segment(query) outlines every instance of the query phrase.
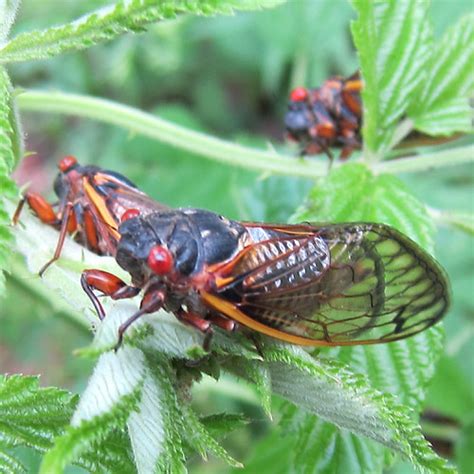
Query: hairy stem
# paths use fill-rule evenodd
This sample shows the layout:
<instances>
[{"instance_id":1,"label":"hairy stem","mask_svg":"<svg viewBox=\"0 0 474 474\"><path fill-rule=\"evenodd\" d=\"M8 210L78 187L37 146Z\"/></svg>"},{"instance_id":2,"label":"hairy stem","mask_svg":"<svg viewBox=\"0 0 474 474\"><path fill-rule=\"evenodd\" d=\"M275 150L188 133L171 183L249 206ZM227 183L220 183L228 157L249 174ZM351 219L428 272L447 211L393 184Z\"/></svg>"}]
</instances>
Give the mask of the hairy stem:
<instances>
[{"instance_id":1,"label":"hairy stem","mask_svg":"<svg viewBox=\"0 0 474 474\"><path fill-rule=\"evenodd\" d=\"M317 162L313 160L301 160L291 157L280 155L274 152L258 150L243 146L183 127L162 119L152 114L144 112L134 108L104 99L78 95L53 92L30 91L18 95L19 106L24 110L61 113L82 116L120 126L129 130L226 164L272 173L316 178L323 176L327 173L328 166L326 162Z\"/></svg>"},{"instance_id":2,"label":"hairy stem","mask_svg":"<svg viewBox=\"0 0 474 474\"><path fill-rule=\"evenodd\" d=\"M24 110L59 113L81 116L120 126L129 130L177 147L232 166L237 166L262 172L311 178L326 176L328 168L327 162L310 159L303 160L279 154L272 151L263 151L240 145L205 134L191 130L134 108L104 99L80 95L55 92L29 91L18 94L18 106ZM420 156L414 156L388 162L373 163L371 167L376 174L387 173L418 172L433 168L474 161L474 146L468 146Z\"/></svg>"},{"instance_id":3,"label":"hairy stem","mask_svg":"<svg viewBox=\"0 0 474 474\"><path fill-rule=\"evenodd\" d=\"M420 172L442 167L457 165L474 161L474 145L465 146L428 154L409 157L388 161L380 162L372 168L376 174L388 173L393 174L409 172Z\"/></svg>"}]
</instances>

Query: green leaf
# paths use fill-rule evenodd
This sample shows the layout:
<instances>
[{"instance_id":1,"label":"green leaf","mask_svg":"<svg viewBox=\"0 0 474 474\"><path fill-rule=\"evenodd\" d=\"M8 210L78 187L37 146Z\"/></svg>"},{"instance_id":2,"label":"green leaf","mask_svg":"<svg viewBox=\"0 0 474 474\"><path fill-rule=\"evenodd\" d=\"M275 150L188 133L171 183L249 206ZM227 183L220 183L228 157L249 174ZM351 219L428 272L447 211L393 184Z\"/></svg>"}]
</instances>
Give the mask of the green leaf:
<instances>
[{"instance_id":1,"label":"green leaf","mask_svg":"<svg viewBox=\"0 0 474 474\"><path fill-rule=\"evenodd\" d=\"M341 364L321 357L314 359L301 349L296 347L280 349L276 346L265 351L266 360L269 360L273 391L302 408L317 415L341 428L345 428L358 435L363 435L384 445L408 458L419 470L430 469L440 472L452 472L441 458L437 457L421 433L421 429L411 418L412 414L411 410L398 404L391 395L384 395L370 387L366 377L354 374ZM347 435L342 430L336 434L333 427L317 424L302 414L298 417L300 422L306 423L306 428L298 431L300 435L308 436L308 429L326 449L338 443L347 444ZM372 445L364 445L364 440L352 438L353 448L361 453L367 449L371 452L371 462L375 462L373 455L377 449ZM298 465L311 451L305 451L304 446L300 446L301 450L297 455ZM336 439L331 440L327 438L331 433ZM309 446L315 446L310 441Z\"/></svg>"},{"instance_id":2,"label":"green leaf","mask_svg":"<svg viewBox=\"0 0 474 474\"><path fill-rule=\"evenodd\" d=\"M204 460L207 460L206 452L210 452L230 466L240 468L244 466L232 457L213 437L204 425L200 421L192 409L188 407L184 407L184 417L187 427L186 436L190 444L200 453Z\"/></svg>"},{"instance_id":3,"label":"green leaf","mask_svg":"<svg viewBox=\"0 0 474 474\"><path fill-rule=\"evenodd\" d=\"M474 453L473 449L474 443L474 421L471 415L471 419L464 425L462 429L460 438L456 444L455 455L459 468L460 474L467 474L471 473L474 465Z\"/></svg>"},{"instance_id":4,"label":"green leaf","mask_svg":"<svg viewBox=\"0 0 474 474\"><path fill-rule=\"evenodd\" d=\"M292 460L298 441L297 436L292 436L296 433L283 432L279 425L268 434L249 447L252 453L245 463L245 473L254 474L262 473L283 474L287 474L293 471ZM232 473L238 474L241 470L233 470ZM293 408L293 405L288 404L288 407ZM312 416L305 412L306 416Z\"/></svg>"},{"instance_id":5,"label":"green leaf","mask_svg":"<svg viewBox=\"0 0 474 474\"><path fill-rule=\"evenodd\" d=\"M427 250L432 252L433 244L434 225L424 205L414 197L404 183L394 176L384 174L376 176L365 166L361 164L347 164L334 170L327 179L318 181L315 187L310 191L306 203L292 218L293 222L309 221L314 222L340 222L363 221L384 223L391 225L406 234Z\"/></svg>"},{"instance_id":6,"label":"green leaf","mask_svg":"<svg viewBox=\"0 0 474 474\"><path fill-rule=\"evenodd\" d=\"M21 0L3 0L0 4L0 44L4 42L7 38L12 25L13 25L19 6Z\"/></svg>"},{"instance_id":7,"label":"green leaf","mask_svg":"<svg viewBox=\"0 0 474 474\"><path fill-rule=\"evenodd\" d=\"M474 237L474 214L466 212L442 211L431 208L429 211L432 216L439 224L443 225L449 225L454 227Z\"/></svg>"},{"instance_id":8,"label":"green leaf","mask_svg":"<svg viewBox=\"0 0 474 474\"><path fill-rule=\"evenodd\" d=\"M266 415L272 420L272 399L271 376L268 368L264 361L257 365L254 360L248 360L244 361L238 360L240 361L232 361L226 366L233 372L249 380L254 384L263 409Z\"/></svg>"},{"instance_id":9,"label":"green leaf","mask_svg":"<svg viewBox=\"0 0 474 474\"><path fill-rule=\"evenodd\" d=\"M330 351L331 356L348 364L358 373L365 374L373 386L384 392L395 394L401 402L419 411L425 399L427 388L435 372L436 363L443 349L444 333L443 327L438 325L410 338L392 343L373 346L357 346L346 348L334 349Z\"/></svg>"},{"instance_id":10,"label":"green leaf","mask_svg":"<svg viewBox=\"0 0 474 474\"><path fill-rule=\"evenodd\" d=\"M129 438L125 430L111 429L98 440L94 440L88 448L81 454L80 458L75 461L75 464L83 467L89 472L111 472L119 474L127 474L135 472L135 464Z\"/></svg>"},{"instance_id":11,"label":"green leaf","mask_svg":"<svg viewBox=\"0 0 474 474\"><path fill-rule=\"evenodd\" d=\"M7 450L19 446L27 446L43 452L51 447L53 438L61 434L68 423L77 400L67 392L56 388L40 388L38 377L13 375L0 378L0 472L22 472L21 463Z\"/></svg>"},{"instance_id":12,"label":"green leaf","mask_svg":"<svg viewBox=\"0 0 474 474\"><path fill-rule=\"evenodd\" d=\"M168 359L158 356L149 357L145 361L145 375L140 404L137 411L131 415L127 423L138 473L161 472L156 467L161 466L165 469L178 468L178 472L185 469L185 459L182 447L182 437L185 432L176 394L172 384L176 381Z\"/></svg>"},{"instance_id":13,"label":"green leaf","mask_svg":"<svg viewBox=\"0 0 474 474\"><path fill-rule=\"evenodd\" d=\"M4 276L2 270L7 269L7 258L11 251L10 249L13 241L9 227L10 223L10 218L7 213L4 206L4 199L9 198L15 199L17 195L16 186L9 176L15 163L19 158L22 149L21 142L21 136L14 103L11 93L12 89L8 74L4 68L0 66L0 295L3 291L4 287Z\"/></svg>"},{"instance_id":14,"label":"green leaf","mask_svg":"<svg viewBox=\"0 0 474 474\"><path fill-rule=\"evenodd\" d=\"M73 419L73 426L57 441L54 449L44 458L43 472L56 472L68 462L84 459L96 446L103 446L111 431L122 429L127 422L135 461L140 471L145 472L152 467L173 472L185 472L184 442L205 455L209 451L234 465L238 464L215 441L188 406L186 400L191 385L196 378L196 369L182 365L179 372L169 360L189 359L190 350L202 343L202 335L174 321L174 325L159 313L143 317L127 332L124 345L117 353L109 352L102 355L97 368ZM384 397L368 386L367 379L353 374L340 363L310 358L303 350L269 343L264 346L265 362L268 366L273 391L337 424L387 444L419 464L441 467L441 460L430 458L431 454L413 422L408 419L409 410L399 406L389 397ZM83 309L92 318L87 300L79 290L79 272L84 268L103 268L122 275L112 259L94 256L67 239L62 256L44 275L44 282L78 309ZM30 268L36 270L52 255L57 239L57 232L26 213L21 226L15 229L20 250L27 255ZM107 316L98 329L92 350L100 354L116 344L118 326L134 312L139 302L111 302L104 299ZM253 364L261 364L259 355L242 344L237 334L230 336L216 331L213 347L215 355L226 354L226 360L253 360ZM346 165L330 175L329 182L340 173L348 173L354 183L368 172L362 165ZM430 345L428 340L425 355L416 360L417 370L424 373ZM372 177L371 188L375 190L389 177ZM404 191L390 180L390 196L398 196L396 190ZM412 376L407 365L401 375ZM123 448L126 460L130 458L127 448ZM133 398L125 404L121 402L128 396ZM151 440L148 444L143 442L143 435ZM412 389L408 382L403 388ZM377 372L371 367L369 373Z\"/></svg>"},{"instance_id":15,"label":"green leaf","mask_svg":"<svg viewBox=\"0 0 474 474\"><path fill-rule=\"evenodd\" d=\"M435 135L449 135L456 132L468 132L472 130L473 109L469 102L469 97L474 91L474 75L472 69L474 61L474 15L467 15L445 33L441 40L432 50L427 66L427 79L421 83L415 100L408 109L408 117L414 121L414 128L428 134Z\"/></svg>"},{"instance_id":16,"label":"green leaf","mask_svg":"<svg viewBox=\"0 0 474 474\"><path fill-rule=\"evenodd\" d=\"M25 473L27 472L25 466L20 462L2 449L2 445L0 442L0 472L3 474L14 474Z\"/></svg>"},{"instance_id":17,"label":"green leaf","mask_svg":"<svg viewBox=\"0 0 474 474\"><path fill-rule=\"evenodd\" d=\"M474 405L474 388L471 380L468 375L472 366L472 362L467 371L463 372L461 364L457 363L456 358L443 355L441 358L437 368L436 374L430 386L430 390L428 395L427 404L430 408L444 415L452 417L453 419L464 420L467 413L471 412ZM469 326L464 326L460 331L469 332ZM449 379L449 384L445 382Z\"/></svg>"},{"instance_id":18,"label":"green leaf","mask_svg":"<svg viewBox=\"0 0 474 474\"><path fill-rule=\"evenodd\" d=\"M237 414L219 413L220 414L211 415L200 418L200 423L205 426L205 427L211 435L217 438L225 437L231 432L244 427L249 423L249 419L245 416L241 414Z\"/></svg>"},{"instance_id":19,"label":"green leaf","mask_svg":"<svg viewBox=\"0 0 474 474\"><path fill-rule=\"evenodd\" d=\"M363 129L364 149L367 157L380 159L390 147L397 122L405 113L414 92L420 82L424 80L423 70L428 56L430 31L427 19L429 2L422 0L375 2L371 0L353 0L353 5L359 15L357 20L352 23L352 34L360 59L360 68L364 84L362 93L364 121Z\"/></svg>"},{"instance_id":20,"label":"green leaf","mask_svg":"<svg viewBox=\"0 0 474 474\"><path fill-rule=\"evenodd\" d=\"M71 425L64 434L55 440L55 445L45 456L42 463L40 472L45 474L56 473L62 473L68 463L75 461L83 455L87 458L87 452L98 445L101 440L110 436L111 431L122 429L131 412L137 407L143 382L143 356L139 350L129 347L125 347L118 354L108 353L101 357L95 369L87 388L80 401L71 421ZM123 457L128 458L127 453L119 452L119 456L113 460L118 466L123 465Z\"/></svg>"},{"instance_id":21,"label":"green leaf","mask_svg":"<svg viewBox=\"0 0 474 474\"><path fill-rule=\"evenodd\" d=\"M386 223L405 233L425 248L432 251L434 227L431 219L424 205L415 198L398 178L386 175L375 176L364 166L357 164L347 164L334 170L326 180L319 180L309 195L305 204L292 219L294 222L307 221L333 221L337 222L360 221L370 221ZM400 401L419 411L424 400L426 388L434 373L435 363L442 350L443 334L442 328L437 326L408 339L388 344L335 348L325 352L350 366L355 371L364 375L373 386L384 392L395 394ZM334 446L344 447L348 453L355 450L359 453L360 459L376 462L377 456L370 445L359 445L356 450L353 438L344 440L337 438L343 434L339 433L334 441ZM307 429L319 433L325 432L321 425L322 421L315 419ZM324 443L324 439L317 437L315 442ZM312 451L308 450L305 454L309 456Z\"/></svg>"},{"instance_id":22,"label":"green leaf","mask_svg":"<svg viewBox=\"0 0 474 474\"><path fill-rule=\"evenodd\" d=\"M185 14L204 15L231 14L235 11L244 10L254 10L277 5L282 0L192 0L167 0L159 2L155 0L121 0L110 6L102 8L68 24L50 28L46 30L29 32L18 35L0 49L0 63L14 62L46 58L67 52L81 50L102 42L110 40L119 35L128 32L141 32L146 25L162 20L174 19L178 15Z\"/></svg>"},{"instance_id":23,"label":"green leaf","mask_svg":"<svg viewBox=\"0 0 474 474\"><path fill-rule=\"evenodd\" d=\"M305 416L304 420L300 420L301 416L291 417L291 406L285 415L286 421L285 432L294 433L296 438L295 449L293 460L294 467L301 463L297 459L302 459L302 468L307 472L321 473L346 472L356 473L377 472L382 472L384 461L384 450L381 445L359 437L344 430L340 430L334 425L312 416Z\"/></svg>"}]
</instances>

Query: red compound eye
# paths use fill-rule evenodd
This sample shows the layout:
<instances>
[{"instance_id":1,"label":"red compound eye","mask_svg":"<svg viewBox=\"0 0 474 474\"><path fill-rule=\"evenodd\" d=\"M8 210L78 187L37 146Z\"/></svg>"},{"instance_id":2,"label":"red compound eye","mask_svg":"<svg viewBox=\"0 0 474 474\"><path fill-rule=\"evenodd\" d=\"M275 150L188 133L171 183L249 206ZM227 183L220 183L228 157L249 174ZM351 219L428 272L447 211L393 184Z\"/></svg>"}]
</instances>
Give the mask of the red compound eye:
<instances>
[{"instance_id":1,"label":"red compound eye","mask_svg":"<svg viewBox=\"0 0 474 474\"><path fill-rule=\"evenodd\" d=\"M302 87L296 87L290 94L290 100L295 102L306 101L308 98L308 92L306 88Z\"/></svg>"},{"instance_id":2,"label":"red compound eye","mask_svg":"<svg viewBox=\"0 0 474 474\"><path fill-rule=\"evenodd\" d=\"M59 161L58 168L59 168L61 172L66 172L75 165L77 164L77 160L75 157L71 156L65 156Z\"/></svg>"},{"instance_id":3,"label":"red compound eye","mask_svg":"<svg viewBox=\"0 0 474 474\"><path fill-rule=\"evenodd\" d=\"M122 223L132 218L136 217L140 215L140 211L138 209L132 208L133 209L129 209L124 212L121 217L121 221Z\"/></svg>"},{"instance_id":4,"label":"red compound eye","mask_svg":"<svg viewBox=\"0 0 474 474\"><path fill-rule=\"evenodd\" d=\"M160 245L155 245L157 246L152 247L149 253L147 261L149 267L155 274L160 275L165 275L171 272L174 263L172 255L168 249Z\"/></svg>"}]
</instances>

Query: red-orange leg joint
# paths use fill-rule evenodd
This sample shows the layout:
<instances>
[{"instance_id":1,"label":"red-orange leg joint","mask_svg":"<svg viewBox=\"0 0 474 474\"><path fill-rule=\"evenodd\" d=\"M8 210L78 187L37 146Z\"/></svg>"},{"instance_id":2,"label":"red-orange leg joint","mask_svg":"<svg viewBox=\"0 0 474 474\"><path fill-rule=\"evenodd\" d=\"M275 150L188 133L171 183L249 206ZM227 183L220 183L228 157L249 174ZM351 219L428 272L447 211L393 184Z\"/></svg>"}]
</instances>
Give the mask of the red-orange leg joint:
<instances>
[{"instance_id":1,"label":"red-orange leg joint","mask_svg":"<svg viewBox=\"0 0 474 474\"><path fill-rule=\"evenodd\" d=\"M87 240L88 248L96 252L98 248L98 241L97 232L93 217L90 211L86 210L83 215L84 221L84 229Z\"/></svg>"},{"instance_id":2,"label":"red-orange leg joint","mask_svg":"<svg viewBox=\"0 0 474 474\"><path fill-rule=\"evenodd\" d=\"M55 212L50 203L48 203L40 194L29 192L25 194L24 198L30 207L36 214L42 222L51 225L59 224L57 216ZM18 216L15 217L18 219Z\"/></svg>"},{"instance_id":3,"label":"red-orange leg joint","mask_svg":"<svg viewBox=\"0 0 474 474\"><path fill-rule=\"evenodd\" d=\"M209 317L209 321L214 325L215 325L226 331L232 332L233 331L237 328L237 324L235 321L221 317L222 316L214 316L214 315Z\"/></svg>"},{"instance_id":4,"label":"red-orange leg joint","mask_svg":"<svg viewBox=\"0 0 474 474\"><path fill-rule=\"evenodd\" d=\"M140 291L140 289L128 285L122 280L111 273L99 270L85 270L81 276L81 286L90 299L101 321L105 316L105 312L97 296L95 295L94 290L99 291L105 295L113 298L114 300L135 297Z\"/></svg>"},{"instance_id":5,"label":"red-orange leg joint","mask_svg":"<svg viewBox=\"0 0 474 474\"><path fill-rule=\"evenodd\" d=\"M196 328L202 332L208 332L211 328L211 321L207 320L192 312L185 311L181 309L177 314L178 319L185 323L190 325Z\"/></svg>"},{"instance_id":6,"label":"red-orange leg joint","mask_svg":"<svg viewBox=\"0 0 474 474\"><path fill-rule=\"evenodd\" d=\"M160 286L156 287L154 286L150 288L144 295L140 305L140 309L147 313L151 313L159 310L162 306L165 299L165 293L164 289Z\"/></svg>"},{"instance_id":7,"label":"red-orange leg joint","mask_svg":"<svg viewBox=\"0 0 474 474\"><path fill-rule=\"evenodd\" d=\"M140 307L141 308L119 327L118 336L118 342L115 349L116 352L122 343L125 331L136 321L145 314L155 312L162 308L165 298L165 289L161 286L153 286L148 289L143 298Z\"/></svg>"},{"instance_id":8,"label":"red-orange leg joint","mask_svg":"<svg viewBox=\"0 0 474 474\"><path fill-rule=\"evenodd\" d=\"M119 293L121 289L128 286L125 282L116 276L108 272L100 270L86 270L82 273L82 277L89 286L94 289L99 291L107 296L113 297L115 294Z\"/></svg>"}]
</instances>

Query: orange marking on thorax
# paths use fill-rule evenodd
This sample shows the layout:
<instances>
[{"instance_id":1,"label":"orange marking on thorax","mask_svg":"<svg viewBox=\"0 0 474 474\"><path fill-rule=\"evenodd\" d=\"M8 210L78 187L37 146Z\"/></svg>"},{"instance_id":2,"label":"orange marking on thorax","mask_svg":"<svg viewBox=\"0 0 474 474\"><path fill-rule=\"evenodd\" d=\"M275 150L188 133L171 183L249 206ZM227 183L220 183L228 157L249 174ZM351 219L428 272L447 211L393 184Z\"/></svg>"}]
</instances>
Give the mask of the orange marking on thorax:
<instances>
[{"instance_id":1,"label":"orange marking on thorax","mask_svg":"<svg viewBox=\"0 0 474 474\"><path fill-rule=\"evenodd\" d=\"M96 191L88 182L87 178L83 178L83 185L86 193L89 198L94 205L99 214L101 219L105 222L108 227L110 232L116 239L120 239L120 235L117 230L117 224L115 220L108 209L102 198Z\"/></svg>"},{"instance_id":2,"label":"orange marking on thorax","mask_svg":"<svg viewBox=\"0 0 474 474\"><path fill-rule=\"evenodd\" d=\"M344 86L344 90L354 92L352 91L359 92L362 90L363 84L361 80L354 80L352 81L347 81Z\"/></svg>"}]
</instances>

